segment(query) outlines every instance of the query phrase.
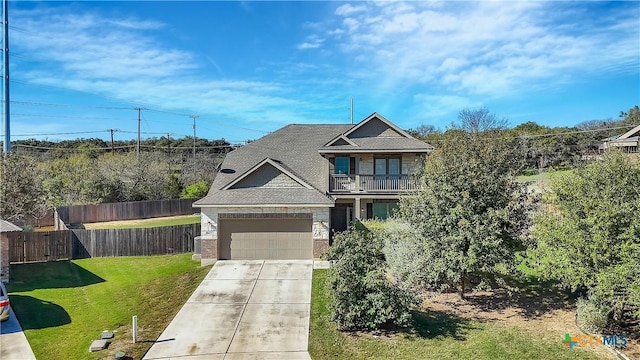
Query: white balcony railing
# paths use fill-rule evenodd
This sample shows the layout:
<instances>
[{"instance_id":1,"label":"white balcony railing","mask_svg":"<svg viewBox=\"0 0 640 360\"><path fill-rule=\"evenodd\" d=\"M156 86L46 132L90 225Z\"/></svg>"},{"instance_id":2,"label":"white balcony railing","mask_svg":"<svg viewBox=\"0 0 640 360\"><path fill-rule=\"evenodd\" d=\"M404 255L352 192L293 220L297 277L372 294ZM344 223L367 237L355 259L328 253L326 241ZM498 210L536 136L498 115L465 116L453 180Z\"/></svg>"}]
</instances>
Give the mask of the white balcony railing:
<instances>
[{"instance_id":1,"label":"white balcony railing","mask_svg":"<svg viewBox=\"0 0 640 360\"><path fill-rule=\"evenodd\" d=\"M403 174L394 175L390 174L380 175L358 175L336 174L330 174L330 192L358 192L363 191L367 192L390 191L405 191L415 189L415 184L409 175Z\"/></svg>"}]
</instances>

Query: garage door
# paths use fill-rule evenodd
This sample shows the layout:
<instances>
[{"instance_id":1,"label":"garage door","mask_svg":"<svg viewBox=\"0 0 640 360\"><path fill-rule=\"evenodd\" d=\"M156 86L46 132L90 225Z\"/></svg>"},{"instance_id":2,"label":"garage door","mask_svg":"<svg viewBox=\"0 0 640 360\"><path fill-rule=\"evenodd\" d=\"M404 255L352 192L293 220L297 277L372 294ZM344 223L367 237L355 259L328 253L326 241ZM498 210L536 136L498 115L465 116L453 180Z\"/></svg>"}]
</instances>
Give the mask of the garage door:
<instances>
[{"instance_id":1,"label":"garage door","mask_svg":"<svg viewBox=\"0 0 640 360\"><path fill-rule=\"evenodd\" d=\"M219 221L219 259L311 259L313 255L312 250L312 219L225 219Z\"/></svg>"}]
</instances>

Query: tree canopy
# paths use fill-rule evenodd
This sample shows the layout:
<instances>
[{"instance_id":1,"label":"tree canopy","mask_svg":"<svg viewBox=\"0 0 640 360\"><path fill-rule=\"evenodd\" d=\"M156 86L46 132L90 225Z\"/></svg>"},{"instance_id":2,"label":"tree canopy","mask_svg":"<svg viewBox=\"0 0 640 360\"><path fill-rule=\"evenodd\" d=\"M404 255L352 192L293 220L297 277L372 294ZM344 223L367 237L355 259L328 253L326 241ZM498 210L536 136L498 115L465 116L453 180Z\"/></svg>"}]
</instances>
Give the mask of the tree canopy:
<instances>
[{"instance_id":1,"label":"tree canopy","mask_svg":"<svg viewBox=\"0 0 640 360\"><path fill-rule=\"evenodd\" d=\"M523 158L513 152L514 142L496 137L495 116L488 116L482 108L479 117L480 121L471 126L461 125L458 129L447 131L439 147L427 159L419 178L419 190L417 194L401 199L400 217L417 231L417 240L407 239L405 245L415 250L415 261L422 265L421 286L443 290L456 289L462 296L471 286L470 279L488 280L498 273L498 268L513 265L515 250L522 250L522 236L528 224L526 213L527 206L525 187L515 180ZM460 114L463 121L469 115L468 111ZM411 241L421 242L417 248ZM487 285L482 280L479 285Z\"/></svg>"},{"instance_id":2,"label":"tree canopy","mask_svg":"<svg viewBox=\"0 0 640 360\"><path fill-rule=\"evenodd\" d=\"M551 180L551 191L544 199L545 206L535 217L534 236L538 245L533 253L540 273L545 278L557 279L564 285L573 289L585 288L591 297L619 312L625 304L634 304L640 308L640 204L640 163L618 152L608 152L602 161L597 161Z\"/></svg>"}]
</instances>

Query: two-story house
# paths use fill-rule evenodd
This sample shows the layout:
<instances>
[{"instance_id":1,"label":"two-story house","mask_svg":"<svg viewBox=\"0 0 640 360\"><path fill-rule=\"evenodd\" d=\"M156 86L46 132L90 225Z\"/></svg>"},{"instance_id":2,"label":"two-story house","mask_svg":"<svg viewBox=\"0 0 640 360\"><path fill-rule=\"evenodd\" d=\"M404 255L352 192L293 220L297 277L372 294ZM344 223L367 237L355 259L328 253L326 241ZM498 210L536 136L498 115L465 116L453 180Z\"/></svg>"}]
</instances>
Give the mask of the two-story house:
<instances>
[{"instance_id":1,"label":"two-story house","mask_svg":"<svg viewBox=\"0 0 640 360\"><path fill-rule=\"evenodd\" d=\"M605 139L599 148L600 150L613 149L618 149L626 153L638 153L640 148L640 124L632 129L621 135L614 136L609 138Z\"/></svg>"},{"instance_id":2,"label":"two-story house","mask_svg":"<svg viewBox=\"0 0 640 360\"><path fill-rule=\"evenodd\" d=\"M356 125L289 125L228 154L206 197L194 203L194 207L200 207L202 212L201 259L304 259L317 258L328 248L332 234L346 229L351 220L368 218L388 218L397 207L400 195L415 188L411 175L421 165L423 157L434 149L431 145L414 138L375 112Z\"/></svg>"}]
</instances>

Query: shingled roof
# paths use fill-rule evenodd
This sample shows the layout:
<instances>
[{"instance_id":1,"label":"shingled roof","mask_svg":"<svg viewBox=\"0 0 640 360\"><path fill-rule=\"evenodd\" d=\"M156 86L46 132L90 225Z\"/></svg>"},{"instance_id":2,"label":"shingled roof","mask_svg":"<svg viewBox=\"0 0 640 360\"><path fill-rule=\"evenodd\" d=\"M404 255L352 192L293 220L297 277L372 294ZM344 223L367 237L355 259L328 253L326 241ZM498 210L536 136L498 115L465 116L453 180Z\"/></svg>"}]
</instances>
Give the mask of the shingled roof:
<instances>
[{"instance_id":1,"label":"shingled roof","mask_svg":"<svg viewBox=\"0 0 640 360\"><path fill-rule=\"evenodd\" d=\"M207 196L197 201L193 206L212 205L241 205L246 204L265 205L269 204L292 205L313 204L331 206L334 202L319 190L325 188L324 160L317 150L337 135L346 131L354 125L330 125L318 124L306 125L292 124L278 130L227 154L220 171L216 177ZM280 162L287 169L313 187L312 189L302 188L279 189L275 188L250 188L221 190L226 186L267 158Z\"/></svg>"},{"instance_id":2,"label":"shingled roof","mask_svg":"<svg viewBox=\"0 0 640 360\"><path fill-rule=\"evenodd\" d=\"M333 206L333 199L326 195L326 161L321 154L332 153L391 153L395 152L426 153L433 150L432 146L411 136L378 114L374 113L356 125L298 124L289 125L229 153L226 157L207 195L194 203L194 207L209 206L249 206L253 205L292 206L298 205Z\"/></svg>"},{"instance_id":3,"label":"shingled roof","mask_svg":"<svg viewBox=\"0 0 640 360\"><path fill-rule=\"evenodd\" d=\"M23 229L5 220L1 219L0 220L0 232L4 233L5 232L13 232L22 231Z\"/></svg>"},{"instance_id":4,"label":"shingled roof","mask_svg":"<svg viewBox=\"0 0 640 360\"><path fill-rule=\"evenodd\" d=\"M434 147L420 140L416 139L377 113L373 113L358 124L349 129L343 133L336 136L317 151L321 153L370 153L383 152L387 153L400 152L404 152L427 153L434 150Z\"/></svg>"}]
</instances>

